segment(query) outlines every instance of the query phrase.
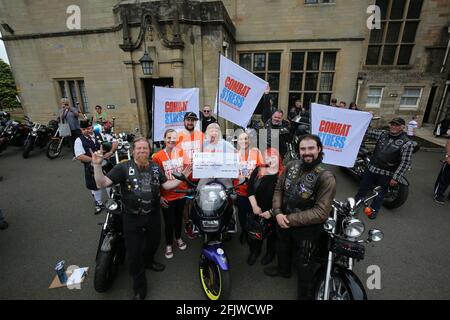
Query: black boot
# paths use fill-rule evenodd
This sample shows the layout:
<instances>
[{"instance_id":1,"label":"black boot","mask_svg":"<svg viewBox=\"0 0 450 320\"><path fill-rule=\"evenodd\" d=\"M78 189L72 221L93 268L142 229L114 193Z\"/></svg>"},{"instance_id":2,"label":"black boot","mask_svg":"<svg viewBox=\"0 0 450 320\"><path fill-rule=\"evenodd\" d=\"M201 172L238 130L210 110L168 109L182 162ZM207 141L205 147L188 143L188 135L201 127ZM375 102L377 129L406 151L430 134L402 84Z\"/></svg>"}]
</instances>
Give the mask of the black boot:
<instances>
[{"instance_id":1,"label":"black boot","mask_svg":"<svg viewBox=\"0 0 450 320\"><path fill-rule=\"evenodd\" d=\"M261 260L261 264L263 265L267 265L272 262L275 256L275 253L271 252L267 252Z\"/></svg>"}]
</instances>

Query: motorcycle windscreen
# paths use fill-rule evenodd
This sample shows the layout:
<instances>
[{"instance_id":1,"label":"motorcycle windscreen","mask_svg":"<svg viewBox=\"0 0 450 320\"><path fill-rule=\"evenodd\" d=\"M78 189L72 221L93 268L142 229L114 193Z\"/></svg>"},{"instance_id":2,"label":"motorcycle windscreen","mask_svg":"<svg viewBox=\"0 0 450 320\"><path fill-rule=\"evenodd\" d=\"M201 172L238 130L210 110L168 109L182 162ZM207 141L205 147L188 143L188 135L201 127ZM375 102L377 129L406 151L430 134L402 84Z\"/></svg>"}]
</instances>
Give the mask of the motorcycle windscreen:
<instances>
[{"instance_id":1,"label":"motorcycle windscreen","mask_svg":"<svg viewBox=\"0 0 450 320\"><path fill-rule=\"evenodd\" d=\"M197 204L201 211L200 215L201 214L205 217L212 218L217 217L221 214L222 208L227 199L226 193L224 187L219 184L210 184L201 186L198 192L198 196L196 199Z\"/></svg>"}]
</instances>

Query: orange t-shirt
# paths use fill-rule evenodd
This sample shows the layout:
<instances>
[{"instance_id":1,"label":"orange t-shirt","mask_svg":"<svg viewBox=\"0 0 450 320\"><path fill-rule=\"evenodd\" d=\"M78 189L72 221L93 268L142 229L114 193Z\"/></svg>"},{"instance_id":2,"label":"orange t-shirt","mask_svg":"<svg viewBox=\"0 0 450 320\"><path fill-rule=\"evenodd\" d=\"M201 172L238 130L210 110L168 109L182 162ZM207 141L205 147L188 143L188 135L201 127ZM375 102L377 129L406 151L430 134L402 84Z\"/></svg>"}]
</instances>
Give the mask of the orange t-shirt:
<instances>
[{"instance_id":1,"label":"orange t-shirt","mask_svg":"<svg viewBox=\"0 0 450 320\"><path fill-rule=\"evenodd\" d=\"M245 178L250 178L253 171L257 166L262 166L264 163L262 155L260 151L256 148L252 148L249 152L245 153L240 153L239 176L243 176ZM236 189L237 194L244 197L248 197L247 183L240 186ZM234 186L240 183L239 179L235 179L233 182Z\"/></svg>"},{"instance_id":2,"label":"orange t-shirt","mask_svg":"<svg viewBox=\"0 0 450 320\"><path fill-rule=\"evenodd\" d=\"M153 158L153 161L159 165L163 171L168 180L173 180L175 179L172 174L174 172L181 173L184 167L183 160L183 150L176 148L175 147L170 154L164 149L156 153ZM165 198L168 201L173 201L181 198L185 195L180 193L175 193L174 190L184 190L188 189L187 183L182 182L175 189L171 190L166 190L161 187L161 196Z\"/></svg>"},{"instance_id":3,"label":"orange t-shirt","mask_svg":"<svg viewBox=\"0 0 450 320\"><path fill-rule=\"evenodd\" d=\"M204 139L204 134L200 131L195 131L190 133L185 130L179 132L177 136L176 146L184 152L184 158L185 164L192 164L193 152L202 152Z\"/></svg>"},{"instance_id":4,"label":"orange t-shirt","mask_svg":"<svg viewBox=\"0 0 450 320\"><path fill-rule=\"evenodd\" d=\"M204 136L203 132L194 130L194 132L190 133L186 130L182 130L184 131L179 132L177 136L176 146L183 151L184 155L184 164L187 165L192 164L193 156L194 152L202 152L203 150ZM192 179L192 172L188 178L193 181L199 179Z\"/></svg>"}]
</instances>

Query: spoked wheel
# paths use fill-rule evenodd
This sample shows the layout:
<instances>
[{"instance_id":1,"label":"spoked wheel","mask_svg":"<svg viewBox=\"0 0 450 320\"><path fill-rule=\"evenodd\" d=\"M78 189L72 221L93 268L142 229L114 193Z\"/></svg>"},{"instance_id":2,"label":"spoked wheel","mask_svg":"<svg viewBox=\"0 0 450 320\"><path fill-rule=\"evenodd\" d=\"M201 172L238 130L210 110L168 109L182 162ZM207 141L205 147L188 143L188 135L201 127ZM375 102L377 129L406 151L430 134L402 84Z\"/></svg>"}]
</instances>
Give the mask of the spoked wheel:
<instances>
[{"instance_id":1,"label":"spoked wheel","mask_svg":"<svg viewBox=\"0 0 450 320\"><path fill-rule=\"evenodd\" d=\"M329 296L329 300L353 300L351 295L350 290L346 284L339 275L333 275L330 279L329 292L330 290ZM314 296L315 300L323 300L325 291L325 277L323 277L316 287Z\"/></svg>"},{"instance_id":2,"label":"spoked wheel","mask_svg":"<svg viewBox=\"0 0 450 320\"><path fill-rule=\"evenodd\" d=\"M47 151L46 154L49 159L54 159L58 157L60 155L62 147L61 140L59 139L55 139L50 141L47 147Z\"/></svg>"},{"instance_id":3,"label":"spoked wheel","mask_svg":"<svg viewBox=\"0 0 450 320\"><path fill-rule=\"evenodd\" d=\"M219 265L208 259L202 254L200 258L199 267L201 285L204 292L208 299L213 300L225 300L229 298L231 290L231 279L230 272L226 270L222 270Z\"/></svg>"}]
</instances>

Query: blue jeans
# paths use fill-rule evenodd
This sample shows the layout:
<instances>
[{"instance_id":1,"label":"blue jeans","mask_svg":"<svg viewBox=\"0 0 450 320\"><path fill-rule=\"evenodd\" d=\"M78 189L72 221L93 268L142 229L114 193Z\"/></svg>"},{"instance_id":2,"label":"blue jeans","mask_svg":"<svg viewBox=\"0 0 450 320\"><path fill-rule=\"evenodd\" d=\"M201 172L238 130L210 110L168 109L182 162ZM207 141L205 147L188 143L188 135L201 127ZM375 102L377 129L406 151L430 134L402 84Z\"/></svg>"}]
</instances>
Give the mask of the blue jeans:
<instances>
[{"instance_id":1,"label":"blue jeans","mask_svg":"<svg viewBox=\"0 0 450 320\"><path fill-rule=\"evenodd\" d=\"M366 169L361 182L357 195L355 196L355 200L357 201L365 198L367 193L375 187L381 185L382 189L378 196L372 201L371 207L375 213L378 213L381 207L391 179L391 177L383 175L373 173Z\"/></svg>"}]
</instances>

